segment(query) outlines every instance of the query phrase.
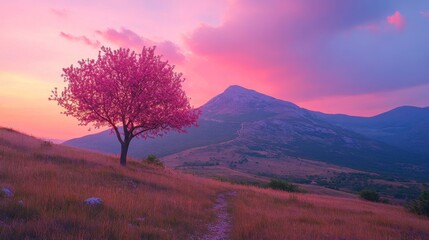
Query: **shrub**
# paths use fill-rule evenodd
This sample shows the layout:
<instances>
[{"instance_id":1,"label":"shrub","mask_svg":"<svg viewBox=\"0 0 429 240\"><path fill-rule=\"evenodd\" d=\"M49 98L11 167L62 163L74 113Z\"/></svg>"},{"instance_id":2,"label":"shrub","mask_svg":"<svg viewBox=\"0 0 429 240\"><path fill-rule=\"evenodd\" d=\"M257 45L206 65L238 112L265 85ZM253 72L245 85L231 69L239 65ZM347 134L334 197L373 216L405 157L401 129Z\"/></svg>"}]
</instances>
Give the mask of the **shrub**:
<instances>
[{"instance_id":1,"label":"shrub","mask_svg":"<svg viewBox=\"0 0 429 240\"><path fill-rule=\"evenodd\" d=\"M41 144L41 149L48 149L52 148L53 145L51 141L43 141Z\"/></svg>"},{"instance_id":2,"label":"shrub","mask_svg":"<svg viewBox=\"0 0 429 240\"><path fill-rule=\"evenodd\" d=\"M411 207L411 211L417 214L427 216L429 217L429 191L423 191L418 199L414 201L414 202Z\"/></svg>"},{"instance_id":3,"label":"shrub","mask_svg":"<svg viewBox=\"0 0 429 240\"><path fill-rule=\"evenodd\" d=\"M149 154L145 160L146 162L150 164L164 167L164 166L163 162L156 157L157 156L153 154Z\"/></svg>"},{"instance_id":4,"label":"shrub","mask_svg":"<svg viewBox=\"0 0 429 240\"><path fill-rule=\"evenodd\" d=\"M300 192L300 191L297 185L292 184L286 181L281 180L277 180L273 179L269 182L268 187L272 189L285 191L292 192Z\"/></svg>"},{"instance_id":5,"label":"shrub","mask_svg":"<svg viewBox=\"0 0 429 240\"><path fill-rule=\"evenodd\" d=\"M374 202L378 202L380 201L380 197L378 193L377 192L373 190L367 190L369 189L365 190L364 190L359 193L359 197L365 200L371 201Z\"/></svg>"}]
</instances>

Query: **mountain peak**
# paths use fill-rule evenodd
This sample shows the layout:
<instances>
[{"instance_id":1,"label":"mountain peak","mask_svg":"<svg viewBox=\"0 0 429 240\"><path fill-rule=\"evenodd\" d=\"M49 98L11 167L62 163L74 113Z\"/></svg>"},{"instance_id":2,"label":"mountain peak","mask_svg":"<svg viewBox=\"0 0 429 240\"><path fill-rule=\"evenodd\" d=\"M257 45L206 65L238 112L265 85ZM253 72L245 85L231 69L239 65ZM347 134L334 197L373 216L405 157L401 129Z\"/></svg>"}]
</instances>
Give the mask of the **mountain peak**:
<instances>
[{"instance_id":1,"label":"mountain peak","mask_svg":"<svg viewBox=\"0 0 429 240\"><path fill-rule=\"evenodd\" d=\"M257 97L262 98L268 98L274 100L279 100L272 97L270 96L256 91L251 89L246 88L238 85L232 85L230 86L224 90L224 92L217 96L222 96L241 95L241 96L245 95Z\"/></svg>"},{"instance_id":2,"label":"mountain peak","mask_svg":"<svg viewBox=\"0 0 429 240\"><path fill-rule=\"evenodd\" d=\"M230 90L235 89L246 89L247 91L247 89L241 86L237 85L230 85L226 90L232 89Z\"/></svg>"},{"instance_id":3,"label":"mountain peak","mask_svg":"<svg viewBox=\"0 0 429 240\"><path fill-rule=\"evenodd\" d=\"M231 85L224 91L230 91L239 90L244 91L242 90L253 91L251 90L238 85Z\"/></svg>"},{"instance_id":4,"label":"mountain peak","mask_svg":"<svg viewBox=\"0 0 429 240\"><path fill-rule=\"evenodd\" d=\"M211 114L216 115L221 114L232 114L232 115L248 113L255 111L264 112L274 113L278 113L286 110L287 109L294 109L298 108L295 104L277 99L273 97L260 93L254 90L249 89L236 85L232 85L227 88L224 92L217 96L212 99L203 106L205 114Z\"/></svg>"},{"instance_id":5,"label":"mountain peak","mask_svg":"<svg viewBox=\"0 0 429 240\"><path fill-rule=\"evenodd\" d=\"M254 102L281 101L272 97L258 92L254 90L249 89L236 85L231 85L222 93L210 100L206 105L217 104L223 103L228 105L232 104L245 103Z\"/></svg>"},{"instance_id":6,"label":"mountain peak","mask_svg":"<svg viewBox=\"0 0 429 240\"><path fill-rule=\"evenodd\" d=\"M427 119L427 116L429 116L429 108L427 107L405 106L401 106L380 114L373 117L373 118L378 119L395 119L395 121L399 121L404 120L410 121L412 119L419 119L417 120Z\"/></svg>"},{"instance_id":7,"label":"mountain peak","mask_svg":"<svg viewBox=\"0 0 429 240\"><path fill-rule=\"evenodd\" d=\"M232 85L225 89L225 91L220 95L225 94L231 95L240 94L256 94L254 93L261 94L253 90L242 87L238 85Z\"/></svg>"}]
</instances>

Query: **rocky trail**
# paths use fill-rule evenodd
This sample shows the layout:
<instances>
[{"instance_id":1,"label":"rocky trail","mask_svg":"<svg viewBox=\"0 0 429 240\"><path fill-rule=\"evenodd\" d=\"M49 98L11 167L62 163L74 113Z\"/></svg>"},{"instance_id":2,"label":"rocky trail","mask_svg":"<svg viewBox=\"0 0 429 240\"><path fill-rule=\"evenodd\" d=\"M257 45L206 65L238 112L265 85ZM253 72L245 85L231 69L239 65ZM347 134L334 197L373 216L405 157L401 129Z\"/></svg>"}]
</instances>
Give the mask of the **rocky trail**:
<instances>
[{"instance_id":1,"label":"rocky trail","mask_svg":"<svg viewBox=\"0 0 429 240\"><path fill-rule=\"evenodd\" d=\"M237 192L233 191L228 192L220 193L217 195L216 202L212 208L216 215L216 221L208 226L208 233L201 238L203 240L225 240L230 239L229 234L231 230L232 226L232 218L228 212L228 197L236 196Z\"/></svg>"}]
</instances>

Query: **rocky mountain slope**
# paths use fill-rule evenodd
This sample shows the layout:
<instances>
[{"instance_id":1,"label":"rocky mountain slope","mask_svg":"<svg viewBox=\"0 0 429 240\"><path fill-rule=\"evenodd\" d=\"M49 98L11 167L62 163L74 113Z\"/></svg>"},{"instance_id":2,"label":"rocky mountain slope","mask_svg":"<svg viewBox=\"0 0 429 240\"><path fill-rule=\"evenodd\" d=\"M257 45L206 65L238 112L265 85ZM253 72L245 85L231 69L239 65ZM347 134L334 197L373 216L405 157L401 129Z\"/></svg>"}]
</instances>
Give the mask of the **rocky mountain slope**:
<instances>
[{"instance_id":1,"label":"rocky mountain slope","mask_svg":"<svg viewBox=\"0 0 429 240\"><path fill-rule=\"evenodd\" d=\"M403 106L381 114L371 117L358 117L343 115L336 115L319 113L315 114L324 120L337 126L357 132L367 137L381 141L408 151L429 155L429 107L423 108L408 106Z\"/></svg>"},{"instance_id":2,"label":"rocky mountain slope","mask_svg":"<svg viewBox=\"0 0 429 240\"><path fill-rule=\"evenodd\" d=\"M349 126L348 118L356 119L353 117L323 114L310 111L299 107L292 103L273 98L255 91L236 86L231 86L222 93L211 100L202 107L203 113L200 119L198 128L191 128L187 134L170 133L161 138L144 141L135 141L131 147L130 154L137 157L143 157L150 153L169 157L164 158L170 166L197 165L219 165L229 167L233 166L238 167L239 162L244 171L249 171L257 174L262 172L267 173L274 172L280 168L287 168L287 162L296 159L323 162L331 165L384 174L392 174L396 176L424 176L427 171L427 159L417 151L413 152L401 149L388 141L384 141L369 134L362 134L360 130ZM114 137L106 132L68 141L68 145L99 150L104 152L119 153L119 146ZM388 114L377 118L381 127L388 120L393 118ZM265 168L261 167L262 162L269 163Z\"/></svg>"}]
</instances>

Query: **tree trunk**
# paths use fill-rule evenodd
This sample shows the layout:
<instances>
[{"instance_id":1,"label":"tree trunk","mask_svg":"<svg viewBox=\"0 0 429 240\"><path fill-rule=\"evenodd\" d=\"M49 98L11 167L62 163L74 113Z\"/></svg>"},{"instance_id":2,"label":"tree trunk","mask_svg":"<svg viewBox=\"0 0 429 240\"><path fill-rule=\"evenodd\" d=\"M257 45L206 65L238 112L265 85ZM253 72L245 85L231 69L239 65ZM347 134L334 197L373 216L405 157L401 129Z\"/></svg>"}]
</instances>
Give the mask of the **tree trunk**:
<instances>
[{"instance_id":1,"label":"tree trunk","mask_svg":"<svg viewBox=\"0 0 429 240\"><path fill-rule=\"evenodd\" d=\"M130 142L131 141L125 141L122 145L121 143L121 148L120 165L122 166L126 166L127 155Z\"/></svg>"}]
</instances>

